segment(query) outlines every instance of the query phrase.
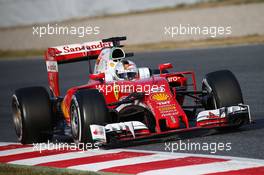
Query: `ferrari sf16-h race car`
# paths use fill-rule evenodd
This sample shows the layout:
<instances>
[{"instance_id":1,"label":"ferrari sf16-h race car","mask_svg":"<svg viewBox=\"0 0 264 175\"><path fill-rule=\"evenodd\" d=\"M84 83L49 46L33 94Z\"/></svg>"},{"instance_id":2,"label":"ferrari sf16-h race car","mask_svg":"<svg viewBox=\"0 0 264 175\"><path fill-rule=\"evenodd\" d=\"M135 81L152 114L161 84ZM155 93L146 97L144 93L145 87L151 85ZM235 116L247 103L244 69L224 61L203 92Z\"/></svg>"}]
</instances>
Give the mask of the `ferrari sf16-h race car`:
<instances>
[{"instance_id":1,"label":"ferrari sf16-h race car","mask_svg":"<svg viewBox=\"0 0 264 175\"><path fill-rule=\"evenodd\" d=\"M137 67L135 63L128 59L134 53L125 53L120 42L127 37L115 37L96 41L48 48L45 54L50 93L43 87L29 87L16 90L12 98L13 119L16 133L20 142L24 144L40 142L45 142L51 139L54 134L67 132L75 143L98 143L104 145L125 141L143 139L173 133L182 132L204 128L213 129L237 128L242 125L250 123L251 119L249 105L244 105L240 86L233 73L227 70L222 70L208 73L203 80L201 90L197 90L195 75L193 71L177 72L168 72L173 67L171 63L160 64L157 70L146 67ZM63 97L60 92L58 65L79 61L86 61L90 71L88 84L70 88ZM187 97L192 100L191 105L186 105L185 101ZM95 60L95 65L92 71L91 60Z\"/></svg>"}]
</instances>

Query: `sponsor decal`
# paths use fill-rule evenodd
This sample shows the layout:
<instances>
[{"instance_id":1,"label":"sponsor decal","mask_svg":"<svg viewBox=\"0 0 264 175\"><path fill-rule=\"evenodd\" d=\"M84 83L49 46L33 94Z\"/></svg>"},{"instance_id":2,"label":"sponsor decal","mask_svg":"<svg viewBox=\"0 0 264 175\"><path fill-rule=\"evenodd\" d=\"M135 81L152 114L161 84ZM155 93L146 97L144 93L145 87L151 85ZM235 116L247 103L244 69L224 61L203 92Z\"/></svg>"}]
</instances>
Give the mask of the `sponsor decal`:
<instances>
[{"instance_id":1,"label":"sponsor decal","mask_svg":"<svg viewBox=\"0 0 264 175\"><path fill-rule=\"evenodd\" d=\"M47 71L50 72L58 72L58 66L56 61L46 61Z\"/></svg>"},{"instance_id":2,"label":"sponsor decal","mask_svg":"<svg viewBox=\"0 0 264 175\"><path fill-rule=\"evenodd\" d=\"M219 116L218 116L211 112L209 112L208 119L216 119L221 117Z\"/></svg>"},{"instance_id":3,"label":"sponsor decal","mask_svg":"<svg viewBox=\"0 0 264 175\"><path fill-rule=\"evenodd\" d=\"M179 77L177 76L172 76L167 78L168 82L175 82L179 80Z\"/></svg>"},{"instance_id":4,"label":"sponsor decal","mask_svg":"<svg viewBox=\"0 0 264 175\"><path fill-rule=\"evenodd\" d=\"M90 125L91 135L92 133L92 139L95 141L100 142L104 142L105 144L106 140L106 136L105 129L103 126L97 125Z\"/></svg>"},{"instance_id":5,"label":"sponsor decal","mask_svg":"<svg viewBox=\"0 0 264 175\"><path fill-rule=\"evenodd\" d=\"M161 113L161 114L163 117L167 116L171 116L178 115L179 113L175 105L174 104L171 104L167 105L161 106L158 108Z\"/></svg>"},{"instance_id":6,"label":"sponsor decal","mask_svg":"<svg viewBox=\"0 0 264 175\"><path fill-rule=\"evenodd\" d=\"M163 112L167 111L171 111L176 110L176 107L174 105L171 105L167 106L163 106L159 107L159 110Z\"/></svg>"},{"instance_id":7,"label":"sponsor decal","mask_svg":"<svg viewBox=\"0 0 264 175\"><path fill-rule=\"evenodd\" d=\"M162 85L159 87L157 86L156 88L154 84L152 88L151 89L152 94L153 93L160 92L164 92L165 91L165 87L164 86L166 85Z\"/></svg>"},{"instance_id":8,"label":"sponsor decal","mask_svg":"<svg viewBox=\"0 0 264 175\"><path fill-rule=\"evenodd\" d=\"M156 93L152 95L151 98L152 100L157 101L167 101L169 99L169 95L165 93Z\"/></svg>"},{"instance_id":9,"label":"sponsor decal","mask_svg":"<svg viewBox=\"0 0 264 175\"><path fill-rule=\"evenodd\" d=\"M109 47L113 44L110 42L105 42L107 43L101 42L98 43L100 44L95 44L97 43L89 45L87 44L88 45L84 45L77 47L79 46L75 47L65 46L63 47L64 53L76 52L84 50L99 50L105 47Z\"/></svg>"},{"instance_id":10,"label":"sponsor decal","mask_svg":"<svg viewBox=\"0 0 264 175\"><path fill-rule=\"evenodd\" d=\"M166 101L162 102L157 102L158 105L166 105L170 104L170 101Z\"/></svg>"},{"instance_id":11,"label":"sponsor decal","mask_svg":"<svg viewBox=\"0 0 264 175\"><path fill-rule=\"evenodd\" d=\"M69 45L59 46L55 48L53 48L57 50L56 54L58 55L69 54L78 52L83 51L92 51L101 50L102 48L111 47L113 45L112 42L108 42L96 41L94 42L89 42L81 44L75 44Z\"/></svg>"},{"instance_id":12,"label":"sponsor decal","mask_svg":"<svg viewBox=\"0 0 264 175\"><path fill-rule=\"evenodd\" d=\"M178 112L176 111L174 112L165 113L161 114L162 117L173 116L178 115Z\"/></svg>"}]
</instances>

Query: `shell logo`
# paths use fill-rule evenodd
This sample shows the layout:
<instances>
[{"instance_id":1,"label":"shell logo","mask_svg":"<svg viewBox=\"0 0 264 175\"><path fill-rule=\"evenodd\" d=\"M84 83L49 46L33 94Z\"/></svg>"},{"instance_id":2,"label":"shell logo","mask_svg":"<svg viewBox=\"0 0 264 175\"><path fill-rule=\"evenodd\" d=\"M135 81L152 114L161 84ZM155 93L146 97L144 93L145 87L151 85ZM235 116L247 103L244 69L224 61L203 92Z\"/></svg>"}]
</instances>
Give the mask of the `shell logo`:
<instances>
[{"instance_id":1,"label":"shell logo","mask_svg":"<svg viewBox=\"0 0 264 175\"><path fill-rule=\"evenodd\" d=\"M157 101L165 101L169 99L169 95L165 93L156 93L150 97L152 98L150 99Z\"/></svg>"}]
</instances>

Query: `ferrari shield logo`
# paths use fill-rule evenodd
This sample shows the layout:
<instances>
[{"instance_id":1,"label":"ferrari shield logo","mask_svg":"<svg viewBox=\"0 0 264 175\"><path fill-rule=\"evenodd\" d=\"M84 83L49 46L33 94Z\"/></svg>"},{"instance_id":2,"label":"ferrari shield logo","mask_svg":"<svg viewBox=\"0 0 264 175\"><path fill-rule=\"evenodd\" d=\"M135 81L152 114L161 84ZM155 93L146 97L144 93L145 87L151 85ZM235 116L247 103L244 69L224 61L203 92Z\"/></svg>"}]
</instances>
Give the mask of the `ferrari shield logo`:
<instances>
[{"instance_id":1,"label":"ferrari shield logo","mask_svg":"<svg viewBox=\"0 0 264 175\"><path fill-rule=\"evenodd\" d=\"M116 100L119 100L119 89L117 84L115 82L113 86L114 95Z\"/></svg>"}]
</instances>

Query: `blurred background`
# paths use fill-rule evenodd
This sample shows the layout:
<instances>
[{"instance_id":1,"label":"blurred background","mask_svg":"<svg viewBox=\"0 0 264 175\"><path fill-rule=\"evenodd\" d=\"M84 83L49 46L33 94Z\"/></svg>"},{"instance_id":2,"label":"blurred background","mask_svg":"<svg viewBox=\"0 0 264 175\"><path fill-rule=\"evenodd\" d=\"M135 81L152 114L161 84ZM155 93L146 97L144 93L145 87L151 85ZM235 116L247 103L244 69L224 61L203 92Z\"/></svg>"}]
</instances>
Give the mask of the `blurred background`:
<instances>
[{"instance_id":1,"label":"blurred background","mask_svg":"<svg viewBox=\"0 0 264 175\"><path fill-rule=\"evenodd\" d=\"M0 26L5 27L25 25L39 23L45 23L56 22L69 19L76 18L84 17L101 16L105 16L113 14L133 12L136 11L141 11L166 7L176 6L180 4L189 4L194 3L202 1L200 0L138 0L104 0L100 1L90 0L45 0L47 1L39 0L1 0L0 3Z\"/></svg>"},{"instance_id":2,"label":"blurred background","mask_svg":"<svg viewBox=\"0 0 264 175\"><path fill-rule=\"evenodd\" d=\"M127 44L130 50L144 51L153 50L161 50L197 46L195 47L218 45L253 43L263 43L264 25L264 0L103 0L99 1L91 0L19 0L0 0L0 57L16 56L39 55L48 47L96 40L114 36L127 36ZM179 25L199 27L208 27L212 26L221 27L230 27L231 33L227 35L218 35L213 38L208 35L197 34L179 35L172 36L165 33L165 28L179 26ZM56 34L40 36L33 33L34 29L48 25L52 26L71 27L98 27L99 32L81 36L69 34Z\"/></svg>"}]
</instances>

